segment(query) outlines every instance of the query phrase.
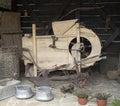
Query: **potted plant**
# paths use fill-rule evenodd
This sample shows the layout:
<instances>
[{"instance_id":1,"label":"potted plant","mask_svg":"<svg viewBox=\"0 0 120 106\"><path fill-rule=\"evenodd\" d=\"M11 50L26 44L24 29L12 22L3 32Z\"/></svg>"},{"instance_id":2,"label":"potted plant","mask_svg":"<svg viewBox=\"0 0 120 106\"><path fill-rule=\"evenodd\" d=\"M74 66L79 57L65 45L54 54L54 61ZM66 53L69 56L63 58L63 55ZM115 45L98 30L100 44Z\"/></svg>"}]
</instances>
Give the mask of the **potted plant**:
<instances>
[{"instance_id":1,"label":"potted plant","mask_svg":"<svg viewBox=\"0 0 120 106\"><path fill-rule=\"evenodd\" d=\"M120 99L116 99L116 97L112 102L112 106L120 106Z\"/></svg>"},{"instance_id":2,"label":"potted plant","mask_svg":"<svg viewBox=\"0 0 120 106\"><path fill-rule=\"evenodd\" d=\"M78 92L74 94L78 97L78 103L82 105L83 105L87 104L88 100L88 96L89 97L87 93L85 92Z\"/></svg>"},{"instance_id":3,"label":"potted plant","mask_svg":"<svg viewBox=\"0 0 120 106\"><path fill-rule=\"evenodd\" d=\"M106 106L107 104L107 100L110 96L111 98L111 94L107 93L97 93L95 96L97 100L97 105L100 106Z\"/></svg>"}]
</instances>

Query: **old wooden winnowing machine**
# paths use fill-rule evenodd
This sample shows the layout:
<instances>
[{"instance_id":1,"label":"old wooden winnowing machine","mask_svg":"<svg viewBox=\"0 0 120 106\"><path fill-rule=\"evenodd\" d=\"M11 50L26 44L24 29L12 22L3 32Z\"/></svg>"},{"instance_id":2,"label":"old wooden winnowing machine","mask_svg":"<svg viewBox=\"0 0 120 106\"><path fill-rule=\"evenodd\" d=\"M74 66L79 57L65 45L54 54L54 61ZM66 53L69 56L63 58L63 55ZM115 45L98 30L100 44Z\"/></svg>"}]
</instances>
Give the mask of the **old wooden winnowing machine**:
<instances>
[{"instance_id":1,"label":"old wooden winnowing machine","mask_svg":"<svg viewBox=\"0 0 120 106\"><path fill-rule=\"evenodd\" d=\"M33 63L35 67L34 67L34 76L37 76L37 71L35 71L36 70L39 68L45 70L43 69L47 69L48 70L58 66L58 70L75 70L76 63L79 68L79 72L81 68L86 68L94 65L95 63L96 62L106 57L101 57L101 44L100 40L96 34L90 29L88 29L85 27L79 24L77 19L73 19L75 20L70 20L53 22L52 25L54 35L44 35L36 36L36 29L35 25L32 25L32 36L24 36L22 40L23 46L23 48L26 50L23 52L24 58L25 56L24 60L26 68L27 71L28 69L28 65L29 63ZM25 51L29 50L29 53ZM36 66L37 68L37 69L35 68Z\"/></svg>"}]
</instances>

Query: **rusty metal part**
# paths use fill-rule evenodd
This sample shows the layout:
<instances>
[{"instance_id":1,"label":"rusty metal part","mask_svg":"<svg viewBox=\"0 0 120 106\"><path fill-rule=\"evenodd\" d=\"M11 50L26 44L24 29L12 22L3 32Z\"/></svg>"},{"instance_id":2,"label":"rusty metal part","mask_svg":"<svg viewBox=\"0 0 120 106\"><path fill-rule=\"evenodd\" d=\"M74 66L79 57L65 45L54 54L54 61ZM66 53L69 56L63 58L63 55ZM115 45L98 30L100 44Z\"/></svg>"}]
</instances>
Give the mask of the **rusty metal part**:
<instances>
[{"instance_id":1,"label":"rusty metal part","mask_svg":"<svg viewBox=\"0 0 120 106\"><path fill-rule=\"evenodd\" d=\"M58 40L58 37L54 36L51 36L52 40L52 44L49 45L49 47L54 48L56 48L55 42Z\"/></svg>"}]
</instances>

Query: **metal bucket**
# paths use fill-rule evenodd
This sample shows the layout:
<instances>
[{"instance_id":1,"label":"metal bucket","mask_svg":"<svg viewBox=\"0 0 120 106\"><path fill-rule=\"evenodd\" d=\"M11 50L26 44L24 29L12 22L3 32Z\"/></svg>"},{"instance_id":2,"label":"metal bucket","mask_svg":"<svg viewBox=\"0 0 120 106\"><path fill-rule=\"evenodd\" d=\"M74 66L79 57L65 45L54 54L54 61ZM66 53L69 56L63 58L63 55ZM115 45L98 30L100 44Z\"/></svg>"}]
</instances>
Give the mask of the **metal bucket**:
<instances>
[{"instance_id":1,"label":"metal bucket","mask_svg":"<svg viewBox=\"0 0 120 106\"><path fill-rule=\"evenodd\" d=\"M16 98L20 99L24 99L31 98L33 95L33 93L30 85L17 85L16 88L16 93L15 94Z\"/></svg>"},{"instance_id":2,"label":"metal bucket","mask_svg":"<svg viewBox=\"0 0 120 106\"><path fill-rule=\"evenodd\" d=\"M48 86L39 86L41 87L36 87L36 92L35 99L41 101L49 101L53 99L54 99L54 97L52 93L52 88Z\"/></svg>"}]
</instances>

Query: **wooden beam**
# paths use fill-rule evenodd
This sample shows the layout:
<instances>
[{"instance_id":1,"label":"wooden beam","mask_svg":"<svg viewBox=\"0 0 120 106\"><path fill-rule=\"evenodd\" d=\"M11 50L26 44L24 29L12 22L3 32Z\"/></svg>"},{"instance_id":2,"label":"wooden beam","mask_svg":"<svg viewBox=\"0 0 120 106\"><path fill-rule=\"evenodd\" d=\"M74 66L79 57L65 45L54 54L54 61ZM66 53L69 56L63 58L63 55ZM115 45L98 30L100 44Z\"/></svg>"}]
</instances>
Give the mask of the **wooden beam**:
<instances>
[{"instance_id":1,"label":"wooden beam","mask_svg":"<svg viewBox=\"0 0 120 106\"><path fill-rule=\"evenodd\" d=\"M110 36L106 41L103 46L103 50L111 44L114 39L118 36L120 36L120 28L117 28L115 32L114 31L113 35Z\"/></svg>"}]
</instances>

